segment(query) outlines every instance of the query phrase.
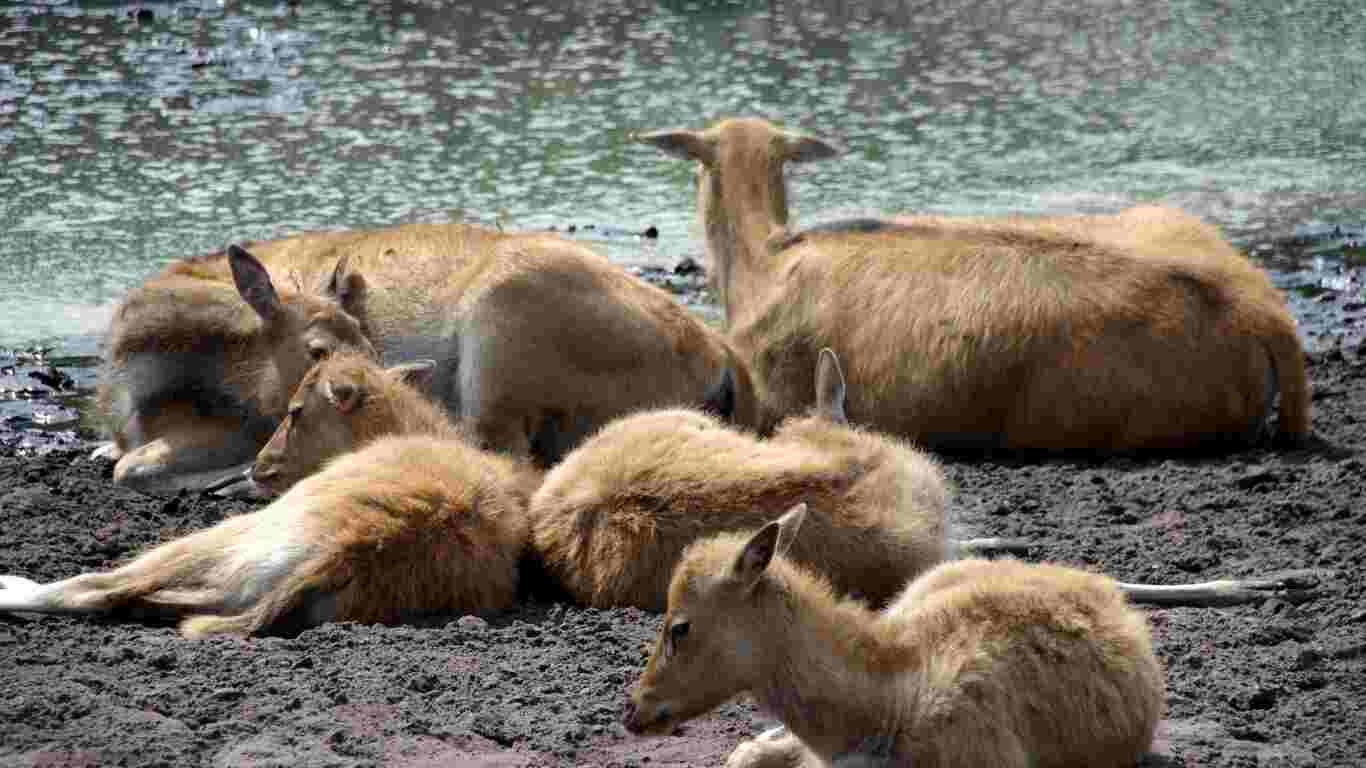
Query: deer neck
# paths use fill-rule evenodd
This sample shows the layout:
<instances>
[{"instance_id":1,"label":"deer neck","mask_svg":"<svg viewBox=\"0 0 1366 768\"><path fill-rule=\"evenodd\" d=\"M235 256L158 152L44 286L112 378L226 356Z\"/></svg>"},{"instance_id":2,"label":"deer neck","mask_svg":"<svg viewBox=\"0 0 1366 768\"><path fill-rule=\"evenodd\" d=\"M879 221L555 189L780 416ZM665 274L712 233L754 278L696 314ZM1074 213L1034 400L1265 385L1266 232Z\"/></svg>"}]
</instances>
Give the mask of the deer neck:
<instances>
[{"instance_id":1,"label":"deer neck","mask_svg":"<svg viewBox=\"0 0 1366 768\"><path fill-rule=\"evenodd\" d=\"M734 173L735 179L729 184L711 178L699 194L709 252L712 261L711 280L713 289L725 310L725 328L730 329L752 308L760 305L773 284L782 260L771 244L780 241L786 230L788 218L785 181L780 166L767 173Z\"/></svg>"},{"instance_id":2,"label":"deer neck","mask_svg":"<svg viewBox=\"0 0 1366 768\"><path fill-rule=\"evenodd\" d=\"M402 404L397 412L398 420L403 424L399 431L404 434L422 434L443 437L458 437L464 434L451 420L445 410L434 404L424 400L420 402Z\"/></svg>"},{"instance_id":3,"label":"deer neck","mask_svg":"<svg viewBox=\"0 0 1366 768\"><path fill-rule=\"evenodd\" d=\"M783 579L788 582L792 619L782 636L776 638L764 680L751 691L759 702L809 747L828 760L839 755L893 756L905 713L904 693L897 684L910 672L911 654L895 645L888 634L879 630L878 615L857 601L832 601L824 588L808 589L801 582L812 579L789 568Z\"/></svg>"}]
</instances>

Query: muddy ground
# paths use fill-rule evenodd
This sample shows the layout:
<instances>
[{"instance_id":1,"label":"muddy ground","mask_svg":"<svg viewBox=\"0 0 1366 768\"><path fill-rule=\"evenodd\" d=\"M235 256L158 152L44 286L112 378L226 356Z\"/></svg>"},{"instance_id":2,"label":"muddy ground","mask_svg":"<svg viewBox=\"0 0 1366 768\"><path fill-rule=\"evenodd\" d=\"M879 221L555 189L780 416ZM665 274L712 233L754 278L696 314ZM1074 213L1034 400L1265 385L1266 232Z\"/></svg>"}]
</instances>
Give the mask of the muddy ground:
<instances>
[{"instance_id":1,"label":"muddy ground","mask_svg":"<svg viewBox=\"0 0 1366 768\"><path fill-rule=\"evenodd\" d=\"M661 617L637 610L597 611L530 596L515 612L482 618L449 616L400 627L330 625L292 638L181 640L171 628L54 617L0 616L0 766L357 766L570 766L716 766L740 739L772 723L745 701L734 703L664 739L637 739L619 727L625 691L639 671ZM1091 462L949 461L946 470L958 487L956 514L974 533L1024 537L1041 542L1033 556L1097 568L1124 580L1174 583L1309 567L1337 571L1320 599L1297 606L1276 599L1257 606L1217 609L1178 608L1148 611L1158 647L1169 674L1169 717L1146 764L1156 766L1366 766L1366 603L1362 578L1366 552L1366 475L1358 448L1366 437L1366 361L1350 351L1312 357L1316 430L1323 443L1294 453L1259 449L1216 458ZM63 444L38 457L0 443L0 571L47 580L114 565L148 545L250 510L249 503L189 496L159 501L111 486L111 465Z\"/></svg>"}]
</instances>

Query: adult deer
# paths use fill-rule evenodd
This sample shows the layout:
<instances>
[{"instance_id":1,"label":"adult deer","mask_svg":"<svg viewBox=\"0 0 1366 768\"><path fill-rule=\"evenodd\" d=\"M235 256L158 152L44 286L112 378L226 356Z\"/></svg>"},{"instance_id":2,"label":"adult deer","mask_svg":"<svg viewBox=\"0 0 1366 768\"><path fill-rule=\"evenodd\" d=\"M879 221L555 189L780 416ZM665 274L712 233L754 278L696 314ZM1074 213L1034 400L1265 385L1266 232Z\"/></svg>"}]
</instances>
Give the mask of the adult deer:
<instances>
[{"instance_id":1,"label":"adult deer","mask_svg":"<svg viewBox=\"0 0 1366 768\"><path fill-rule=\"evenodd\" d=\"M753 377L761 431L769 431L785 416L809 408L816 351L829 345L847 365L851 419L936 449L1113 452L1160 451L1240 445L1260 435L1280 391L1279 440L1298 442L1310 433L1310 398L1301 346L1283 298L1266 276L1207 226L1173 209L1146 207L1115 217L964 219L920 217L838 223L800 232L789 229L784 165L835 156L837 148L829 142L756 119L727 119L703 131L677 130L640 134L638 140L698 163L698 212L704 225L713 283L722 302L730 337Z\"/></svg>"},{"instance_id":2,"label":"adult deer","mask_svg":"<svg viewBox=\"0 0 1366 768\"><path fill-rule=\"evenodd\" d=\"M472 431L484 447L533 457L546 466L607 420L640 407L707 403L744 421L753 418L748 378L723 339L661 290L647 284L577 243L548 234L509 234L475 226L444 224L301 235L175 263L130 293L115 314L99 399L114 441L100 451L117 461L114 480L153 493L200 487L246 465L284 417L291 396L309 366L338 349L353 348L394 361L428 358L435 361L427 391ZM554 422L557 441L532 444L546 422Z\"/></svg>"}]
</instances>

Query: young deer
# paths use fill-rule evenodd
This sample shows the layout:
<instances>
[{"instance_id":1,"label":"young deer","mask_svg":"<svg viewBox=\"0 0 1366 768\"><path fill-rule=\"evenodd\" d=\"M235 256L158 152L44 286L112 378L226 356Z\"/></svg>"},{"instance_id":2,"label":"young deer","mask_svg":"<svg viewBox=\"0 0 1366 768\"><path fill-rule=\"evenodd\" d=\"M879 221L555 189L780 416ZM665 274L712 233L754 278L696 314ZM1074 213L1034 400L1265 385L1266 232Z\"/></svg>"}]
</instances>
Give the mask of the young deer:
<instances>
[{"instance_id":1,"label":"young deer","mask_svg":"<svg viewBox=\"0 0 1366 768\"><path fill-rule=\"evenodd\" d=\"M896 440L848 426L844 418L845 384L834 354L827 349L820 355L819 392L814 413L785 421L771 440L762 441L694 410L658 410L626 417L608 425L549 472L530 505L532 551L575 600L594 607L635 606L660 612L666 607L669 578L683 550L694 541L716 533L755 528L800 499L808 499L812 509L809 535L792 550L793 558L828 575L837 588L880 604L895 595L910 578L941 561L946 556L945 484L938 466L924 454Z\"/></svg>"},{"instance_id":2,"label":"young deer","mask_svg":"<svg viewBox=\"0 0 1366 768\"><path fill-rule=\"evenodd\" d=\"M435 364L431 360L413 361L385 369L363 355L342 352L318 363L304 378L291 400L286 417L245 474L219 484L215 490L238 492L231 484L245 481L247 495L268 497L280 494L305 477L313 474L335 457L358 449L380 438L398 435L423 435L474 442L466 428L451 421L450 415L421 392ZM505 473L504 484L525 506L545 473L524 457L505 457L492 462ZM545 427L541 439L555 439L552 427Z\"/></svg>"},{"instance_id":3,"label":"young deer","mask_svg":"<svg viewBox=\"0 0 1366 768\"><path fill-rule=\"evenodd\" d=\"M524 500L508 484L517 472L511 460L481 452L460 439L408 436L383 438L330 462L323 470L300 481L269 506L156 547L122 567L42 585L15 576L0 576L0 610L77 614L111 614L181 619L181 631L186 634L293 632L328 621L395 622L418 612L497 612L515 600L519 565L527 534Z\"/></svg>"},{"instance_id":4,"label":"young deer","mask_svg":"<svg viewBox=\"0 0 1366 768\"><path fill-rule=\"evenodd\" d=\"M285 417L242 478L267 495L279 495L303 478L313 474L333 458L358 449L382 437L396 435L423 435L471 441L471 435L451 421L449 414L422 393L435 362L427 360L402 364L385 369L363 355L340 353L316 364L305 376L290 401Z\"/></svg>"},{"instance_id":5,"label":"young deer","mask_svg":"<svg viewBox=\"0 0 1366 768\"><path fill-rule=\"evenodd\" d=\"M552 464L584 437L617 415L652 406L697 405L718 397L737 420L750 421L753 407L746 370L736 363L726 341L662 290L648 285L582 245L549 234L513 234L459 224L416 224L377 230L305 234L200 258L177 262L131 293L116 313L99 399L115 441L101 452L119 461L115 480L153 493L199 486L250 460L284 417L291 394L310 365L338 348L372 346L387 360L434 359L426 390L487 447ZM555 442L536 442L539 429L556 422ZM294 284L298 293L275 294L274 284Z\"/></svg>"},{"instance_id":6,"label":"young deer","mask_svg":"<svg viewBox=\"0 0 1366 768\"><path fill-rule=\"evenodd\" d=\"M835 596L828 582L789 561L783 554L796 543L806 508L799 506L752 534L724 534L692 544L673 574L664 624L645 671L631 692L624 724L633 733L663 733L746 690L784 723L787 735L771 733L738 749L730 765L789 765L1043 768L1073 766L1132 766L1148 748L1164 708L1164 675L1152 648L1145 620L1107 577L1055 565L1033 565L1011 560L964 560L943 564L917 578L882 614Z\"/></svg>"},{"instance_id":7,"label":"young deer","mask_svg":"<svg viewBox=\"0 0 1366 768\"><path fill-rule=\"evenodd\" d=\"M851 419L935 449L1120 452L1240 445L1259 435L1280 389L1279 439L1290 444L1309 436L1310 396L1299 338L1283 298L1267 277L1207 226L1175 210L1148 206L1114 217L967 219L912 217L890 221L863 220L815 227L801 234L789 230L784 165L835 156L831 143L756 119L729 119L700 132L681 130L643 134L638 140L698 163L698 212L704 224L714 286L722 302L731 339L754 380L761 433L810 404L813 358L826 345L850 361Z\"/></svg>"}]
</instances>

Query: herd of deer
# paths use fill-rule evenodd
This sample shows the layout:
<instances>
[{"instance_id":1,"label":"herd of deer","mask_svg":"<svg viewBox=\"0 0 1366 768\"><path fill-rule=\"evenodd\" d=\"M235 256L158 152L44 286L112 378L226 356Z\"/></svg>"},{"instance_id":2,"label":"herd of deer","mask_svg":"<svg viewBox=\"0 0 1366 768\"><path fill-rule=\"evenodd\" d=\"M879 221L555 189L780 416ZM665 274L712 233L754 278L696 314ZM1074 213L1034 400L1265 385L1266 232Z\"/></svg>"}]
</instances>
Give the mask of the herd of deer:
<instances>
[{"instance_id":1,"label":"herd of deer","mask_svg":"<svg viewBox=\"0 0 1366 768\"><path fill-rule=\"evenodd\" d=\"M156 547L122 567L47 584L0 576L0 610L179 618L184 634L291 632L326 621L396 622L416 612L494 612L515 602L523 558L532 557L578 602L667 612L652 657L630 696L624 725L632 732L663 732L747 690L785 725L739 746L727 765L1131 766L1148 747L1164 709L1165 681L1140 612L1146 589L1064 566L972 558L949 524L949 488L927 449L1102 453L1207 449L1259 440L1279 395L1277 440L1291 445L1309 436L1310 397L1295 323L1270 279L1209 226L1177 210L1147 205L1111 216L863 219L794 231L787 222L785 164L834 156L832 144L756 119L730 119L705 130L640 134L638 140L697 162L698 204L725 331L708 328L668 296L571 240L451 224L303 235L174 263L128 295L114 317L99 398L114 441L96 452L116 461L114 481L155 494L207 488L279 496L266 507Z\"/></svg>"}]
</instances>

